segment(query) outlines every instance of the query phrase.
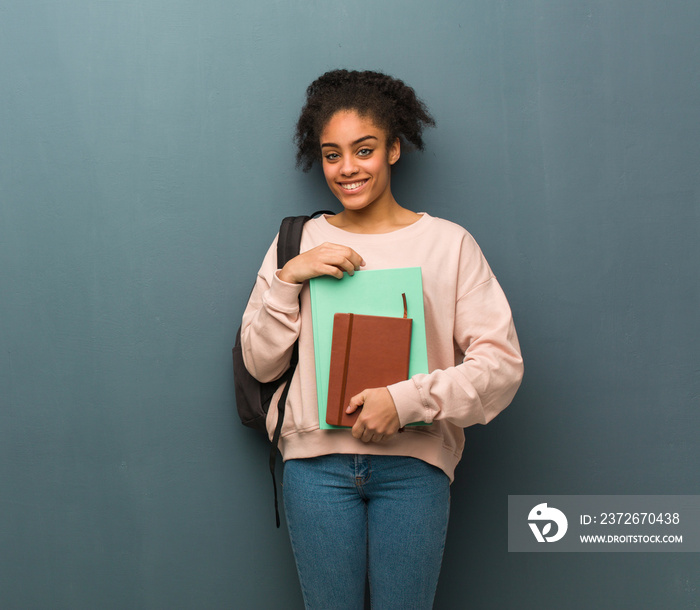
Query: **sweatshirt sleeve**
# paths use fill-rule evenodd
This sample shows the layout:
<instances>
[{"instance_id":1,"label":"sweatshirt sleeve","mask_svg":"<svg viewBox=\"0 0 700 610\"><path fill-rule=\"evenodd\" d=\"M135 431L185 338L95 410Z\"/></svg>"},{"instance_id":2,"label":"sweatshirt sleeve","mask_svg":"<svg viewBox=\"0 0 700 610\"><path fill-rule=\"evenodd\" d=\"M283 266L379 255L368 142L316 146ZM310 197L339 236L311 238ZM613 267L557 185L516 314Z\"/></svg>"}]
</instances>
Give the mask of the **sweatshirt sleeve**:
<instances>
[{"instance_id":1,"label":"sweatshirt sleeve","mask_svg":"<svg viewBox=\"0 0 700 610\"><path fill-rule=\"evenodd\" d=\"M401 425L421 421L446 420L460 427L488 423L511 402L520 384L523 373L523 362L510 308L501 287L489 270L488 276L477 283L458 298L455 307L454 337L455 347L464 357L457 365L414 376L409 380L388 387L396 406Z\"/></svg>"},{"instance_id":2,"label":"sweatshirt sleeve","mask_svg":"<svg viewBox=\"0 0 700 610\"><path fill-rule=\"evenodd\" d=\"M244 313L241 328L241 340L244 363L250 374L261 382L273 381L282 375L288 368L294 344L298 337L300 330L299 297L303 285L291 284L282 281L277 277L276 260L276 238L266 256L261 267Z\"/></svg>"}]
</instances>

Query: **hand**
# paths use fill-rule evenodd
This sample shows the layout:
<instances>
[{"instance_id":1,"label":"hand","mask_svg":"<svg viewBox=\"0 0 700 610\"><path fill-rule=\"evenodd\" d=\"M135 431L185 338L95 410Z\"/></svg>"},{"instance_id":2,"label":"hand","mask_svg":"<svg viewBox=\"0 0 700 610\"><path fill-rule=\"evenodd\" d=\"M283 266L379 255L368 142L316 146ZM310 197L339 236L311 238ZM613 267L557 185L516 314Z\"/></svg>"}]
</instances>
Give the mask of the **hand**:
<instances>
[{"instance_id":1,"label":"hand","mask_svg":"<svg viewBox=\"0 0 700 610\"><path fill-rule=\"evenodd\" d=\"M349 414L354 412L361 406L363 407L352 429L352 436L364 442L379 442L392 436L400 429L400 420L392 397L387 387L366 390L351 398L349 407L345 411Z\"/></svg>"},{"instance_id":2,"label":"hand","mask_svg":"<svg viewBox=\"0 0 700 610\"><path fill-rule=\"evenodd\" d=\"M279 279L287 283L300 284L309 279L328 274L341 280L345 271L351 275L366 264L359 254L349 247L326 242L291 259L280 271L278 275Z\"/></svg>"}]
</instances>

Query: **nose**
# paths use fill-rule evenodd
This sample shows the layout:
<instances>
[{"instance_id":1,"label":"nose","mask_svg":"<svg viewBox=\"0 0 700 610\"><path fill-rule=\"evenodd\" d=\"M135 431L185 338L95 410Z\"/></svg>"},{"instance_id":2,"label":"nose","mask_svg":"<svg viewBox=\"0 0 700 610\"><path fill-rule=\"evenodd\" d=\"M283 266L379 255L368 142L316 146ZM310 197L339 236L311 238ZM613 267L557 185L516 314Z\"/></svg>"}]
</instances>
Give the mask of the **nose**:
<instances>
[{"instance_id":1,"label":"nose","mask_svg":"<svg viewBox=\"0 0 700 610\"><path fill-rule=\"evenodd\" d=\"M342 159L340 170L341 174L345 176L351 176L359 171L353 155L345 155Z\"/></svg>"}]
</instances>

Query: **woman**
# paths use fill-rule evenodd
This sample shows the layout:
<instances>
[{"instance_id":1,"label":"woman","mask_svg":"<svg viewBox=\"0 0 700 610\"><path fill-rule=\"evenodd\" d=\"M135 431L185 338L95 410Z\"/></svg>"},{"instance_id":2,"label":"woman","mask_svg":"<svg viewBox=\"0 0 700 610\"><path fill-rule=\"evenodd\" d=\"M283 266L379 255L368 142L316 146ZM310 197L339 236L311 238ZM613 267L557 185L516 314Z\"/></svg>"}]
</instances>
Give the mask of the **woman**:
<instances>
[{"instance_id":1,"label":"woman","mask_svg":"<svg viewBox=\"0 0 700 610\"><path fill-rule=\"evenodd\" d=\"M296 130L297 162L306 171L320 161L328 187L344 207L337 215L309 220L304 229L300 253L281 269L276 269L276 241L267 252L243 318L242 341L246 368L261 381L274 380L287 368L293 343L299 340L299 362L290 386L280 444L284 465L284 506L306 608L362 609L366 574L369 578L372 605L377 608L431 608L434 597L445 541L449 509L449 487L464 446L463 427L488 422L511 402L522 377L522 360L509 306L501 289L473 238L461 226L401 207L391 193L391 170L405 147L423 148L422 129L435 123L413 90L401 81L380 73L337 70L324 74L310 85ZM367 388L349 401L348 413L361 409L352 430L321 430L319 426L308 280L325 274L339 278L362 269L380 269L422 267L429 372L387 387ZM267 430L274 431L277 410L270 408ZM431 426L403 426L420 421Z\"/></svg>"}]
</instances>

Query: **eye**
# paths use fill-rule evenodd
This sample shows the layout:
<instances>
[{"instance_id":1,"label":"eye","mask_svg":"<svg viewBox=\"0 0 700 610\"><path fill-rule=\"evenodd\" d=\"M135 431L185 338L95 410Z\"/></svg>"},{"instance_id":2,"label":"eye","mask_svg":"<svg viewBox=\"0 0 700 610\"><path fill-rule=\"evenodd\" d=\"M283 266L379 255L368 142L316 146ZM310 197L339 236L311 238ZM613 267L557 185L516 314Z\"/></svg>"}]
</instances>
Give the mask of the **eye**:
<instances>
[{"instance_id":1,"label":"eye","mask_svg":"<svg viewBox=\"0 0 700 610\"><path fill-rule=\"evenodd\" d=\"M368 156L372 153L372 149L368 148L363 148L357 151L358 156L364 157Z\"/></svg>"},{"instance_id":2,"label":"eye","mask_svg":"<svg viewBox=\"0 0 700 610\"><path fill-rule=\"evenodd\" d=\"M339 157L338 153L332 152L330 152L325 155L326 160L331 162L335 161L340 158Z\"/></svg>"}]
</instances>

